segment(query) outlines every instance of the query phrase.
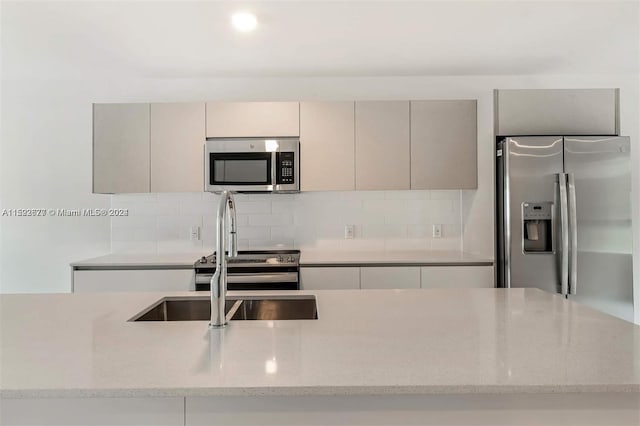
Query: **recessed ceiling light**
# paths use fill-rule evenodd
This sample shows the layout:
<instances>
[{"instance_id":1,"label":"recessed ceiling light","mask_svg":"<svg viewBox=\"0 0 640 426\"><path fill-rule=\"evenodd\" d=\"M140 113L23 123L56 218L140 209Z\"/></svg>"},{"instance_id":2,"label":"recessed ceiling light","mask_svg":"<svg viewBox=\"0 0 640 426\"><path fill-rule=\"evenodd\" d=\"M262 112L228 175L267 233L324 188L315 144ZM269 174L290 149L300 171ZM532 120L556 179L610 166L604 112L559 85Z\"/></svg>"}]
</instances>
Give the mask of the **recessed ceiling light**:
<instances>
[{"instance_id":1,"label":"recessed ceiling light","mask_svg":"<svg viewBox=\"0 0 640 426\"><path fill-rule=\"evenodd\" d=\"M251 31L255 29L257 25L257 19L255 15L249 12L243 12L237 12L233 14L231 19L233 27L238 31L247 32Z\"/></svg>"}]
</instances>

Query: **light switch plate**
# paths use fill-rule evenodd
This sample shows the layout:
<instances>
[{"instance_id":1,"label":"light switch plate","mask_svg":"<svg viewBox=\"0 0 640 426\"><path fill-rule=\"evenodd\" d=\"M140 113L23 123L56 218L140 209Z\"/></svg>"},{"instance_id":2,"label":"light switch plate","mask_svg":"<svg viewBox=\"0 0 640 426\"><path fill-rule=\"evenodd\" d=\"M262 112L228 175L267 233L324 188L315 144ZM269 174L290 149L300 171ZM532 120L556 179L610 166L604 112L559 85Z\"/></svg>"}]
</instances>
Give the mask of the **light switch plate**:
<instances>
[{"instance_id":1,"label":"light switch plate","mask_svg":"<svg viewBox=\"0 0 640 426\"><path fill-rule=\"evenodd\" d=\"M355 225L345 225L344 234L344 238L347 239L353 239L355 235Z\"/></svg>"},{"instance_id":2,"label":"light switch plate","mask_svg":"<svg viewBox=\"0 0 640 426\"><path fill-rule=\"evenodd\" d=\"M442 238L442 225L440 224L433 224L432 237L435 238Z\"/></svg>"}]
</instances>

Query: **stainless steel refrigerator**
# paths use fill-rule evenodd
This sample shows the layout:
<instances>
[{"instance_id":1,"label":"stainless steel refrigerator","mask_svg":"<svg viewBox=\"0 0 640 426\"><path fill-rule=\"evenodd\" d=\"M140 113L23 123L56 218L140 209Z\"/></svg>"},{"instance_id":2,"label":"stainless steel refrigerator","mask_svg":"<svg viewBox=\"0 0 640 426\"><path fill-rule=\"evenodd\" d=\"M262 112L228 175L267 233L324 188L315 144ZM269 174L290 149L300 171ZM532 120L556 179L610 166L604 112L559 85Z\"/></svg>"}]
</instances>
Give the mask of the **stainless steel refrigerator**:
<instances>
[{"instance_id":1,"label":"stainless steel refrigerator","mask_svg":"<svg viewBox=\"0 0 640 426\"><path fill-rule=\"evenodd\" d=\"M623 319L633 322L633 308L630 141L628 137L592 136L524 136L499 138L497 142L496 178L498 283L498 287L534 287L564 295L568 298Z\"/></svg>"}]
</instances>

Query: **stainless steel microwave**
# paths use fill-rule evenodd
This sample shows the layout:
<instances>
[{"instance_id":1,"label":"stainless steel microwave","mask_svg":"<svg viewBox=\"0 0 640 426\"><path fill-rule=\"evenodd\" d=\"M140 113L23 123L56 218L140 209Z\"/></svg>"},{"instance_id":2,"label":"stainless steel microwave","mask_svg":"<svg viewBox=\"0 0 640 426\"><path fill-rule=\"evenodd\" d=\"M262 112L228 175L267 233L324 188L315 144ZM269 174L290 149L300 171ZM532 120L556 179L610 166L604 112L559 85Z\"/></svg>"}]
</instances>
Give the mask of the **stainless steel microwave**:
<instances>
[{"instance_id":1,"label":"stainless steel microwave","mask_svg":"<svg viewBox=\"0 0 640 426\"><path fill-rule=\"evenodd\" d=\"M212 192L219 192L225 190L240 192L272 192L276 193L299 192L300 188L300 159L299 150L300 144L298 138L211 138L206 140L205 147L205 191Z\"/></svg>"}]
</instances>

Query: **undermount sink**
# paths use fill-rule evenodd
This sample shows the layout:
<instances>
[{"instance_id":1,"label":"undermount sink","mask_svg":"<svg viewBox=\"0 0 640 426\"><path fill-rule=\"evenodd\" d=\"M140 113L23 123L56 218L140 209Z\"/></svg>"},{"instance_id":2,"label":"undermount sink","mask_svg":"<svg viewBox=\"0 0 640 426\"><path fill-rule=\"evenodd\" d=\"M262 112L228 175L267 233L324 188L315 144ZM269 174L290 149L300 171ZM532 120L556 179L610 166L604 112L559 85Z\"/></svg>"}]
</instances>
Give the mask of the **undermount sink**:
<instances>
[{"instance_id":1,"label":"undermount sink","mask_svg":"<svg viewBox=\"0 0 640 426\"><path fill-rule=\"evenodd\" d=\"M225 311L228 320L318 320L316 300L314 296L269 296L255 297L227 298L226 302ZM163 298L133 317L130 321L204 321L210 319L210 299L205 297Z\"/></svg>"}]
</instances>

